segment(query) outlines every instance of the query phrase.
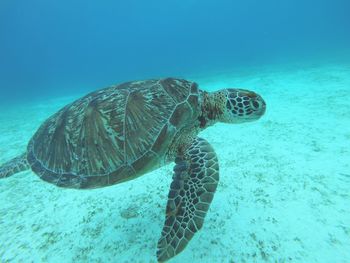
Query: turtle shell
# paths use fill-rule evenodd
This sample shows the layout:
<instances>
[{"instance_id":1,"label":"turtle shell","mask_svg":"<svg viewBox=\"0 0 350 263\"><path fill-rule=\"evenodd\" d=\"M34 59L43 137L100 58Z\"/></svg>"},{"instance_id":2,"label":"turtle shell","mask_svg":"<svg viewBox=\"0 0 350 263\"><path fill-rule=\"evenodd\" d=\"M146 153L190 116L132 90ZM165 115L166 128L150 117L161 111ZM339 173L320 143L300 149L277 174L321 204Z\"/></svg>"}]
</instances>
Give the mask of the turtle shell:
<instances>
[{"instance_id":1,"label":"turtle shell","mask_svg":"<svg viewBox=\"0 0 350 263\"><path fill-rule=\"evenodd\" d=\"M192 123L194 118L198 117L198 101L199 91L196 83L178 79L169 78L158 80L150 80L130 82L106 88L89 94L63 108L44 122L29 142L27 152L27 159L33 171L39 175L42 179L62 187L79 188L92 188L101 187L132 179L160 166L164 161L165 156L171 143L181 128Z\"/></svg>"}]
</instances>

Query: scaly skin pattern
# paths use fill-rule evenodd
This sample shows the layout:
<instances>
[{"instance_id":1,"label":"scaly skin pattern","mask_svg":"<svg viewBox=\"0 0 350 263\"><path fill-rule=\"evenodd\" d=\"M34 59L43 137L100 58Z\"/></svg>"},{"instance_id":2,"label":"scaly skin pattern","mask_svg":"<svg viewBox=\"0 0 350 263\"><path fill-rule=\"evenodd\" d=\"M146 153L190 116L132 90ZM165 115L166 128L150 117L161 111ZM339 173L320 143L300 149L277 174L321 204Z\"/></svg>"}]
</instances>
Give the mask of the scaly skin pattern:
<instances>
[{"instance_id":1,"label":"scaly skin pattern","mask_svg":"<svg viewBox=\"0 0 350 263\"><path fill-rule=\"evenodd\" d=\"M200 230L204 222L204 219L214 195L219 179L219 169L218 160L214 150L207 141L201 138L195 138L190 146L183 155L178 157L175 162L173 180L170 187L165 215L165 223L158 244L157 256L159 262L163 262L178 254L185 248L196 232Z\"/></svg>"},{"instance_id":2,"label":"scaly skin pattern","mask_svg":"<svg viewBox=\"0 0 350 263\"><path fill-rule=\"evenodd\" d=\"M15 158L4 164L0 167L0 178L5 178L10 176L16 173L30 169L30 167L27 161L26 153L23 154Z\"/></svg>"}]
</instances>

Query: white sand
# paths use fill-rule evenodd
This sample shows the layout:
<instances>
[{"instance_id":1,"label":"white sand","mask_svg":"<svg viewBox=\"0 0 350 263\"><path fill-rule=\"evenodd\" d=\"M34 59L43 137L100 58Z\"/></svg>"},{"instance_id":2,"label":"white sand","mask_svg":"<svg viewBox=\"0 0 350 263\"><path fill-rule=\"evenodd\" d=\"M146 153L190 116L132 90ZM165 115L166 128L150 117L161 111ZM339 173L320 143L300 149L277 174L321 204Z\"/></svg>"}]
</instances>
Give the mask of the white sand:
<instances>
[{"instance_id":1,"label":"white sand","mask_svg":"<svg viewBox=\"0 0 350 263\"><path fill-rule=\"evenodd\" d=\"M209 76L193 78L205 89L212 90L219 88L237 86L254 90L264 97L268 106L266 116L258 122L236 126L219 124L200 135L209 140L217 152L221 167L221 181L202 230L195 236L187 248L170 262L319 262L346 263L350 261L350 65L329 65L286 70L273 68L226 72ZM27 171L0 181L0 262L156 262L156 246L163 224L167 193L171 178L172 165L170 165L130 182L102 189L82 191L61 189L42 181L31 172ZM42 101L41 105L24 105L0 110L0 164L24 151L28 140L43 120L73 98L64 98L50 101Z\"/></svg>"}]
</instances>

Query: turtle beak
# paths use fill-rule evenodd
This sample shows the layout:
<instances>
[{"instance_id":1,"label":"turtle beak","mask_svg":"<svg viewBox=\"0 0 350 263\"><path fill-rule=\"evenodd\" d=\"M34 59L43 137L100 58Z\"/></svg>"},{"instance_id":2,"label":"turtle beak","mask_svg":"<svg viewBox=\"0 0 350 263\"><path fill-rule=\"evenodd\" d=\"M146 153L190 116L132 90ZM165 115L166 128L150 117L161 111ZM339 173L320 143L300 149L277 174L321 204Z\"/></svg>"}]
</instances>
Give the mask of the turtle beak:
<instances>
[{"instance_id":1,"label":"turtle beak","mask_svg":"<svg viewBox=\"0 0 350 263\"><path fill-rule=\"evenodd\" d=\"M262 97L256 94L254 95L256 95L251 101L251 107L254 111L254 115L260 117L264 115L266 110L266 104Z\"/></svg>"}]
</instances>

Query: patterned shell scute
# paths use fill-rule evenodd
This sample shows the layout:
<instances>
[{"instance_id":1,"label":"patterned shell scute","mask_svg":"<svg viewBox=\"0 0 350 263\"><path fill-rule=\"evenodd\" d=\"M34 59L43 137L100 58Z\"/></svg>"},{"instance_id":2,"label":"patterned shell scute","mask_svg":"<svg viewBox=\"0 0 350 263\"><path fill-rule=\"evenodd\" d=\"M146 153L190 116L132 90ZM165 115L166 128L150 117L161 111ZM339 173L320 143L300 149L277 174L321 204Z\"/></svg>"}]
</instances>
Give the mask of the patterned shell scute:
<instances>
[{"instance_id":1,"label":"patterned shell scute","mask_svg":"<svg viewBox=\"0 0 350 263\"><path fill-rule=\"evenodd\" d=\"M52 116L41 126L28 145L28 160L35 172L42 176L57 177L56 180L69 180L69 176L75 176L79 178L97 178L103 176L117 176L116 171L124 170L124 174L139 173L138 169L142 169L146 160L153 164L155 159L161 159L169 144L177 129L169 127L169 121L178 105L188 98L190 93L197 93L199 91L192 92L193 83L182 80L172 79L130 82L93 92L65 107ZM97 179L103 184L113 183L108 180ZM110 179L115 182L118 178Z\"/></svg>"},{"instance_id":2,"label":"patterned shell scute","mask_svg":"<svg viewBox=\"0 0 350 263\"><path fill-rule=\"evenodd\" d=\"M193 83L180 79L168 78L160 81L161 84L168 93L175 101L176 103L180 103L184 101L188 96L190 92L191 87Z\"/></svg>"}]
</instances>

